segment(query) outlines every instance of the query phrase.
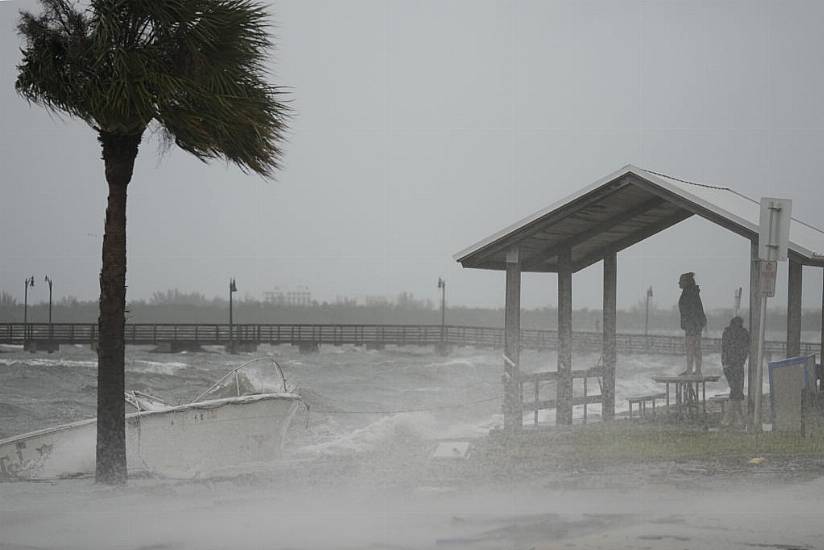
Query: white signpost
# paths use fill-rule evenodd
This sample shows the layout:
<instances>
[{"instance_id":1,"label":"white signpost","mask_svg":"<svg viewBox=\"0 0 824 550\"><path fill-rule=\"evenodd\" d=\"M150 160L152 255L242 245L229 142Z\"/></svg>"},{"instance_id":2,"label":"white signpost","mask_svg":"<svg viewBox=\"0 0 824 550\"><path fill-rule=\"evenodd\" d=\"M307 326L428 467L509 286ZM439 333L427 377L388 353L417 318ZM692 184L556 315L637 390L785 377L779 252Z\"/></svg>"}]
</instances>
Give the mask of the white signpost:
<instances>
[{"instance_id":1,"label":"white signpost","mask_svg":"<svg viewBox=\"0 0 824 550\"><path fill-rule=\"evenodd\" d=\"M763 197L760 203L761 209L759 222L759 293L761 297L760 319L755 374L753 398L753 416L752 427L754 431L760 432L762 428L761 417L761 403L763 380L763 350L766 320L767 298L775 295L775 284L777 272L777 261L787 261L792 200L786 199Z\"/></svg>"},{"instance_id":2,"label":"white signpost","mask_svg":"<svg viewBox=\"0 0 824 550\"><path fill-rule=\"evenodd\" d=\"M792 203L791 199L785 199L762 197L760 204L759 233L759 259L763 260L786 261L788 248Z\"/></svg>"}]
</instances>

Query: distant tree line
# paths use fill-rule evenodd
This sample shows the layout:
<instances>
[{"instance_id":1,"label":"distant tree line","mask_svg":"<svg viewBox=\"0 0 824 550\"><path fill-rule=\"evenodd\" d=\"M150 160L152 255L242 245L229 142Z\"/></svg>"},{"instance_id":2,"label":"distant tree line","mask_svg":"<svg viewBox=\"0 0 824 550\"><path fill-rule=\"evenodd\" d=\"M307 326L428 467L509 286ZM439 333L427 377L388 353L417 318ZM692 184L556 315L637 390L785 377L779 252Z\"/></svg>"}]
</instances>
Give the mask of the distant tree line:
<instances>
[{"instance_id":1,"label":"distant tree line","mask_svg":"<svg viewBox=\"0 0 824 550\"><path fill-rule=\"evenodd\" d=\"M336 303L314 302L305 306L274 304L247 296L234 300L234 318L237 323L428 324L440 324L440 310L429 301L415 299L410 293L401 293L397 299L358 304L353 300L344 300ZM228 300L224 298L208 298L200 292L186 292L175 289L155 292L148 300L129 301L127 305L127 323L224 323L228 322ZM447 310L447 323L454 325L501 327L504 323L503 308L485 308L450 306ZM55 322L98 322L98 301L83 301L73 297L62 297L53 304L53 318ZM667 308L650 307L649 332L653 334L676 333L680 330L680 319L677 307ZM557 311L553 306L522 310L522 327L526 329L555 329L557 325ZM644 332L645 314L643 304L617 311L619 332ZM575 331L601 331L601 309L580 308L573 313ZM22 322L24 306L6 292L0 290L0 322ZM731 308L708 310L708 332L712 335L720 334L733 315ZM802 313L802 326L805 331L820 332L821 312L810 308ZM768 314L768 327L771 332L780 333L786 329L786 311L776 308ZM48 303L29 304L28 318L32 322L45 322L48 318ZM741 314L748 325L748 314L745 309Z\"/></svg>"}]
</instances>

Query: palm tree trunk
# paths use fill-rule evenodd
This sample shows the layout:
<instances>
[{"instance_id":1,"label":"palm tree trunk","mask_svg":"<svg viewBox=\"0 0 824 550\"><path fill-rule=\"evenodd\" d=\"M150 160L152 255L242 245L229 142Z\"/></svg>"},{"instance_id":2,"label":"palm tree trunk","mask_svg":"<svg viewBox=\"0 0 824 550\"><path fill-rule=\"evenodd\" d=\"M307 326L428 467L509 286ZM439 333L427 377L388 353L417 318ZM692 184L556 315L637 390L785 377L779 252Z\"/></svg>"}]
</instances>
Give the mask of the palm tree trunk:
<instances>
[{"instance_id":1,"label":"palm tree trunk","mask_svg":"<svg viewBox=\"0 0 824 550\"><path fill-rule=\"evenodd\" d=\"M98 139L101 143L109 192L102 252L102 267L100 277L98 364L97 442L96 453L96 482L110 484L125 484L127 479L125 436L125 404L124 400L125 384L125 341L126 255L126 214L127 188L132 175L141 135L125 136L100 132Z\"/></svg>"}]
</instances>

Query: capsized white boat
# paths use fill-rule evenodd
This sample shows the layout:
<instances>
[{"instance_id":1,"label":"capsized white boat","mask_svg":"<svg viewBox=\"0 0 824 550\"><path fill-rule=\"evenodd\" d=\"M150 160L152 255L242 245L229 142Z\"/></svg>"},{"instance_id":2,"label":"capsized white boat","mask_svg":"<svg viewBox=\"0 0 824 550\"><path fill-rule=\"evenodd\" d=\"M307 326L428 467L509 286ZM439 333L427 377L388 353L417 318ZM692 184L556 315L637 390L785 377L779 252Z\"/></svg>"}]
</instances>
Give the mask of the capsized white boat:
<instances>
[{"instance_id":1,"label":"capsized white boat","mask_svg":"<svg viewBox=\"0 0 824 550\"><path fill-rule=\"evenodd\" d=\"M233 369L190 403L174 406L141 392L127 392L126 400L136 411L126 414L126 437L127 465L129 473L146 473L169 477L195 477L232 469L239 466L269 462L279 457L286 432L301 400L294 387L289 386L280 366L271 358L257 358ZM96 417L0 440L0 479L49 479L92 475L95 470L96 438ZM273 382L273 369L280 376Z\"/></svg>"}]
</instances>

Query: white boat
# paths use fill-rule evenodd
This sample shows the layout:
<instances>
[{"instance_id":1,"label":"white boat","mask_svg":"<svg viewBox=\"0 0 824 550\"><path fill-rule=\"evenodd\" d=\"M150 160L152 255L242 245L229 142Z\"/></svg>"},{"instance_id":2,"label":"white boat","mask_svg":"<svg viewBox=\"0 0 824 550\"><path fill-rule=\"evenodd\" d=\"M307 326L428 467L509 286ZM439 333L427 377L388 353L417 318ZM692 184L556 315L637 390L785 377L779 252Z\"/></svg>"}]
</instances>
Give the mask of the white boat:
<instances>
[{"instance_id":1,"label":"white boat","mask_svg":"<svg viewBox=\"0 0 824 550\"><path fill-rule=\"evenodd\" d=\"M126 437L127 467L130 474L145 473L167 477L196 477L230 470L239 466L270 462L280 456L285 434L301 400L294 388L289 386L277 362L267 358L258 358L233 369L206 391L187 404L174 406L141 392L127 392L125 400L137 410L126 415ZM96 417L0 440L0 479L50 479L92 475L95 470L96 440ZM280 376L276 386L270 382L273 366ZM260 369L261 361L272 361L268 368Z\"/></svg>"}]
</instances>

